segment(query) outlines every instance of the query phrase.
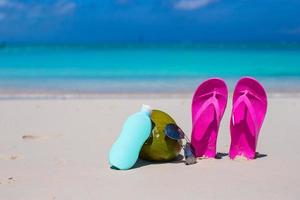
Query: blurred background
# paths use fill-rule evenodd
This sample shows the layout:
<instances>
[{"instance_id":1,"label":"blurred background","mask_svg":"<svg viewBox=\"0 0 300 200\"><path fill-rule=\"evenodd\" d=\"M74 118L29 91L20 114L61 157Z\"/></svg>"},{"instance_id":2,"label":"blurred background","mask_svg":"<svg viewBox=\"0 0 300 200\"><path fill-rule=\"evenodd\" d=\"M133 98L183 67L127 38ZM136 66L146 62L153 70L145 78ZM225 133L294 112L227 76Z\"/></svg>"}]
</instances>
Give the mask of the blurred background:
<instances>
[{"instance_id":1,"label":"blurred background","mask_svg":"<svg viewBox=\"0 0 300 200\"><path fill-rule=\"evenodd\" d=\"M255 76L271 91L287 92L300 91L300 0L155 0L149 1L127 0L43 0L0 0L0 94L65 93L83 94L98 93L140 93L191 92L204 79L214 76L225 78L231 87L242 76Z\"/></svg>"}]
</instances>

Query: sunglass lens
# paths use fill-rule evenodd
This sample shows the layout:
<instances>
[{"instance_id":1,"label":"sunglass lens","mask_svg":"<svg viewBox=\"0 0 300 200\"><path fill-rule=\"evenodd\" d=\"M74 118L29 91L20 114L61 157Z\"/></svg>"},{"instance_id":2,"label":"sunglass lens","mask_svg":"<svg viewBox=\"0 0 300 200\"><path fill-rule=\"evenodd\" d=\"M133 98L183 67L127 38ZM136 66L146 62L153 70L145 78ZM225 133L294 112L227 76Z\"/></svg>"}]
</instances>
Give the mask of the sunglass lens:
<instances>
[{"instance_id":1,"label":"sunglass lens","mask_svg":"<svg viewBox=\"0 0 300 200\"><path fill-rule=\"evenodd\" d=\"M175 124L168 124L165 128L165 134L169 137L176 140L179 140L184 138L184 132Z\"/></svg>"}]
</instances>

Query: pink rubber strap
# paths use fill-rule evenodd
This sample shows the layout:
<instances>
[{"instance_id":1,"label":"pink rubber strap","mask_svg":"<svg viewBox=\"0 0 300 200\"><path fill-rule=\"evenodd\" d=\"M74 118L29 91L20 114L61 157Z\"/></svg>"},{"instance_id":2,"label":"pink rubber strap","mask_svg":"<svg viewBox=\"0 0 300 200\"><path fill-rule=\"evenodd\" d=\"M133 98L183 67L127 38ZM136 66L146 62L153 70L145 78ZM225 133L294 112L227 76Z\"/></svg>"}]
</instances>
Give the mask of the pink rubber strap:
<instances>
[{"instance_id":1,"label":"pink rubber strap","mask_svg":"<svg viewBox=\"0 0 300 200\"><path fill-rule=\"evenodd\" d=\"M199 96L198 98L202 98L208 96L208 95L212 95L209 99L205 101L205 102L198 111L195 116L196 121L195 119L196 124L200 116L209 105L213 105L217 120L217 124L219 125L220 119L220 110L219 103L216 97L216 95L221 95L221 94L215 91L213 92Z\"/></svg>"},{"instance_id":2,"label":"pink rubber strap","mask_svg":"<svg viewBox=\"0 0 300 200\"><path fill-rule=\"evenodd\" d=\"M262 100L260 98L246 90L247 91L242 91L243 94L238 98L234 104L233 113L234 113L233 118L235 114L239 105L242 103L244 103L247 107L248 110L250 114L250 116L254 124L255 129L255 133L259 132L258 131L256 115L256 113L247 95L249 94L254 97L258 99L258 100ZM235 124L234 117L233 119L233 124Z\"/></svg>"}]
</instances>

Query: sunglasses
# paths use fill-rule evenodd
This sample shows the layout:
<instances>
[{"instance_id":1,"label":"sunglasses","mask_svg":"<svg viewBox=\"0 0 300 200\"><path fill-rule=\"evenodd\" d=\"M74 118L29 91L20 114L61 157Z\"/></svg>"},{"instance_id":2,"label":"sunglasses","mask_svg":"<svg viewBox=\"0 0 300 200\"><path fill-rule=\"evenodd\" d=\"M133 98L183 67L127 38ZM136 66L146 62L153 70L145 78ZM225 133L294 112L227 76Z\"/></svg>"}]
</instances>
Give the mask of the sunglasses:
<instances>
[{"instance_id":1,"label":"sunglasses","mask_svg":"<svg viewBox=\"0 0 300 200\"><path fill-rule=\"evenodd\" d=\"M197 162L192 149L191 143L188 138L187 138L185 133L175 124L167 124L165 128L165 133L168 137L172 139L177 140L185 139L186 142L184 146L183 144L182 147L184 150L185 164L188 165L194 164Z\"/></svg>"}]
</instances>

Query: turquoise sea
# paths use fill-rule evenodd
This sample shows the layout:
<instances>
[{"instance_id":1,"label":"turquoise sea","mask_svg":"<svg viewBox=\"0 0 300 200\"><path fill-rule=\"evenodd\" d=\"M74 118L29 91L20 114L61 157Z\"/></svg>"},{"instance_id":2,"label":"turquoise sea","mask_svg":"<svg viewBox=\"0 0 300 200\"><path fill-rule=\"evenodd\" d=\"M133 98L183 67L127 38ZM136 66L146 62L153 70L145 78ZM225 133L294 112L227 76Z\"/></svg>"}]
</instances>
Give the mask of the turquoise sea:
<instances>
[{"instance_id":1,"label":"turquoise sea","mask_svg":"<svg viewBox=\"0 0 300 200\"><path fill-rule=\"evenodd\" d=\"M204 79L217 76L226 79L231 87L242 76L253 76L262 81L269 90L282 91L300 91L300 44L200 44L194 45L190 44L180 45L106 45L17 45L0 45L0 92L10 91L21 92L69 92L90 93L141 92L191 92Z\"/></svg>"}]
</instances>

